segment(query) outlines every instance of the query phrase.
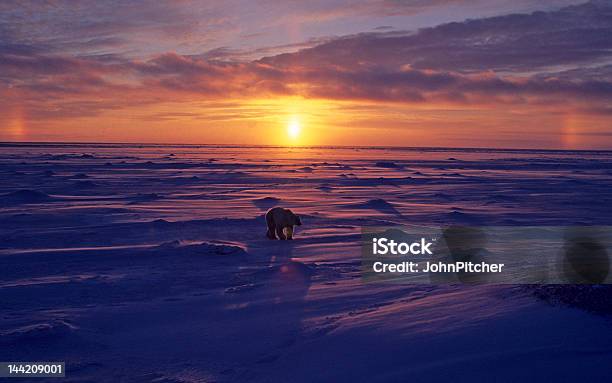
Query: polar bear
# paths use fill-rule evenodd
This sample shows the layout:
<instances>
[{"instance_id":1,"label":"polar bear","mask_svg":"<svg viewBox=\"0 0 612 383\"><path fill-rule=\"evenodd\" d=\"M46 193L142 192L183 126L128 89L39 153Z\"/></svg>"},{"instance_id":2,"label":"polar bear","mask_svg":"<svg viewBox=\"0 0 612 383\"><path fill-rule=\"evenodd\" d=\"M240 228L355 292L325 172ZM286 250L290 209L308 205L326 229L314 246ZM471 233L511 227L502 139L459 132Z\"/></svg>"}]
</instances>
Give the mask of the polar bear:
<instances>
[{"instance_id":1,"label":"polar bear","mask_svg":"<svg viewBox=\"0 0 612 383\"><path fill-rule=\"evenodd\" d=\"M277 235L280 240L291 240L293 236L293 229L294 225L301 226L301 219L289 209L285 209L278 207L276 207L269 210L266 214L266 221L268 229L266 234L269 239L277 239Z\"/></svg>"}]
</instances>

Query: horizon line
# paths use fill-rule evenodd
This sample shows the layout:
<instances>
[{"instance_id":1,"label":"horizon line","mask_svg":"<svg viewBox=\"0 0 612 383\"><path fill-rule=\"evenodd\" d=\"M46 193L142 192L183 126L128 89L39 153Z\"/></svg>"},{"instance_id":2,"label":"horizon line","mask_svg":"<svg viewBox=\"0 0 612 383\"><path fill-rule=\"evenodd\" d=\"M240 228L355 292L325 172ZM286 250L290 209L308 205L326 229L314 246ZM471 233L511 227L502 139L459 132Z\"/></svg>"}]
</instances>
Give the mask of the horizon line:
<instances>
[{"instance_id":1,"label":"horizon line","mask_svg":"<svg viewBox=\"0 0 612 383\"><path fill-rule=\"evenodd\" d=\"M383 149L400 150L460 150L503 151L529 151L552 152L612 152L612 149L561 149L539 148L519 148L456 146L395 146L373 145L275 145L253 144L196 144L174 143L134 142L113 142L103 141L99 142L89 141L0 141L0 146L43 146L66 145L76 146L81 145L97 145L140 146L192 147L205 146L203 147L234 148L240 147L259 148L283 148L306 149L372 149L379 150Z\"/></svg>"},{"instance_id":2,"label":"horizon line","mask_svg":"<svg viewBox=\"0 0 612 383\"><path fill-rule=\"evenodd\" d=\"M224 143L212 144L194 143L190 144L184 143L162 143L140 142L96 142L86 141L82 142L78 141L0 141L0 146L38 146L69 145L119 145L123 146L132 145L136 146L195 147L240 147L263 148L285 148L308 149L332 149L336 148L353 149L371 149L418 150L470 150L493 151L536 151L559 152L612 152L612 149L562 149L540 148L492 147L458 147L436 146L389 146L369 145L365 146L361 145L277 145Z\"/></svg>"}]
</instances>

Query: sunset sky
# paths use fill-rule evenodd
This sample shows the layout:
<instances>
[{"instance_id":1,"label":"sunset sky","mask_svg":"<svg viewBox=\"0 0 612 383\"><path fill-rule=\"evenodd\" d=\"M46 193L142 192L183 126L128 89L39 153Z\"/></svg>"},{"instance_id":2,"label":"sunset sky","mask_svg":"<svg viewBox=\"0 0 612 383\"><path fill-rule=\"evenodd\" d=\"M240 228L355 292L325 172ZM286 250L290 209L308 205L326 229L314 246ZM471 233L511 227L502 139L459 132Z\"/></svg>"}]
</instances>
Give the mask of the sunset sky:
<instances>
[{"instance_id":1,"label":"sunset sky","mask_svg":"<svg viewBox=\"0 0 612 383\"><path fill-rule=\"evenodd\" d=\"M279 1L60 1L4 1L0 2L0 141L38 141L296 145L358 145L591 149L612 149L612 1L463 0Z\"/></svg>"}]
</instances>

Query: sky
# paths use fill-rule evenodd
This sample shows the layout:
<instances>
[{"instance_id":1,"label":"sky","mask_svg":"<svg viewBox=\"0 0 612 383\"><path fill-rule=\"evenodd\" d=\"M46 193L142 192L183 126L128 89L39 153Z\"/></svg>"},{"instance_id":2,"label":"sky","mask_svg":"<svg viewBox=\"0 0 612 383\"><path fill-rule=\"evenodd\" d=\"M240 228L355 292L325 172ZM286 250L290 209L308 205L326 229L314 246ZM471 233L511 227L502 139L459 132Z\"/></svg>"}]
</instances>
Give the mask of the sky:
<instances>
[{"instance_id":1,"label":"sky","mask_svg":"<svg viewBox=\"0 0 612 383\"><path fill-rule=\"evenodd\" d=\"M59 142L122 142L208 144L417 146L571 149L612 149L612 1L528 0L425 0L197 1L5 0L0 3L0 141Z\"/></svg>"}]
</instances>

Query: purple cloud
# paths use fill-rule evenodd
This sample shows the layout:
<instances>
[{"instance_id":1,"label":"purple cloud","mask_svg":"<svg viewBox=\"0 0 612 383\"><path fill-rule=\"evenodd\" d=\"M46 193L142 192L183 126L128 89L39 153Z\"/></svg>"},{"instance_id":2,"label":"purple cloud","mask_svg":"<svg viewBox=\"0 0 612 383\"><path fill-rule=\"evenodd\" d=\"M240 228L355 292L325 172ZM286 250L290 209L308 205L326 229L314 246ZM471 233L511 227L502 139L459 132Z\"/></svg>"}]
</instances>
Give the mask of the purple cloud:
<instances>
[{"instance_id":1,"label":"purple cloud","mask_svg":"<svg viewBox=\"0 0 612 383\"><path fill-rule=\"evenodd\" d=\"M20 45L0 44L0 93L10 106L19 101L33 114L44 115L53 103L53 110L66 110L65 105L87 105L93 114L98 110L115 110L120 105L149 104L171 101L290 96L336 100L361 100L369 102L416 103L447 103L461 105L545 105L549 108L556 106L560 111L573 110L608 113L612 95L610 68L612 45L612 6L603 2L591 2L583 5L567 7L557 11L502 16L442 25L412 33L370 33L339 38L291 53L280 54L249 62L227 59L229 50L200 55L159 54L145 60L119 55L78 56L54 53L43 49L26 49ZM86 114L88 108L77 108Z\"/></svg>"},{"instance_id":2,"label":"purple cloud","mask_svg":"<svg viewBox=\"0 0 612 383\"><path fill-rule=\"evenodd\" d=\"M589 63L612 60L612 4L601 1L594 1L582 5L567 7L557 11L526 14L515 14L446 24L431 28L422 29L415 33L368 33L342 38L296 53L264 58L263 62L278 66L348 66L352 65L397 68L408 65L418 69L448 70L458 72L478 72L488 70L500 72L534 71L553 66Z\"/></svg>"}]
</instances>

